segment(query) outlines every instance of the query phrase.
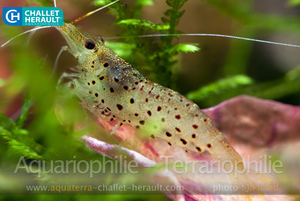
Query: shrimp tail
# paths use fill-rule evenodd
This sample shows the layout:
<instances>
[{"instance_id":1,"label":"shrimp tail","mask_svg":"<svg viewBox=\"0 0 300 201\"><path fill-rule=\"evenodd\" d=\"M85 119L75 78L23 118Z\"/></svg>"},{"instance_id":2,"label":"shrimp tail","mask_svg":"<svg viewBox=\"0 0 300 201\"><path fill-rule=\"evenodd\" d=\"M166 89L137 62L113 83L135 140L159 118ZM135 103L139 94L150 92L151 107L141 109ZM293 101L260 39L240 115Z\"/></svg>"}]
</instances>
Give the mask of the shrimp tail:
<instances>
[{"instance_id":1,"label":"shrimp tail","mask_svg":"<svg viewBox=\"0 0 300 201\"><path fill-rule=\"evenodd\" d=\"M217 137L213 143L213 146L208 151L212 157L216 160L220 160L219 163L218 163L223 170L230 178L230 183L233 185L238 187L239 191L241 194L246 196L248 200L251 200L250 195L250 194L254 192L248 192L249 186L253 186L253 182L248 176L246 173L246 169L244 165L243 161L241 157L236 151L229 143L225 137L220 133ZM263 197L263 195L259 192L255 192L259 194Z\"/></svg>"}]
</instances>

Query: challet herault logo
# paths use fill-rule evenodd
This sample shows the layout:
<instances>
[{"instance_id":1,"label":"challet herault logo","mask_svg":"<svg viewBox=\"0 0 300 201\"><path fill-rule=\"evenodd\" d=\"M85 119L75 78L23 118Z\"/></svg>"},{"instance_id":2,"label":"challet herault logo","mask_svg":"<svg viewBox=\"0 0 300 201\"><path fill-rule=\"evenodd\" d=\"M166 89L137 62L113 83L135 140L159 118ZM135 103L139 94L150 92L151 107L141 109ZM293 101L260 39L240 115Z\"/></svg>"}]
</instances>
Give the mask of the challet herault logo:
<instances>
[{"instance_id":1,"label":"challet herault logo","mask_svg":"<svg viewBox=\"0 0 300 201\"><path fill-rule=\"evenodd\" d=\"M63 26L63 12L60 8L52 7L3 7L3 20L5 24L12 26Z\"/></svg>"}]
</instances>

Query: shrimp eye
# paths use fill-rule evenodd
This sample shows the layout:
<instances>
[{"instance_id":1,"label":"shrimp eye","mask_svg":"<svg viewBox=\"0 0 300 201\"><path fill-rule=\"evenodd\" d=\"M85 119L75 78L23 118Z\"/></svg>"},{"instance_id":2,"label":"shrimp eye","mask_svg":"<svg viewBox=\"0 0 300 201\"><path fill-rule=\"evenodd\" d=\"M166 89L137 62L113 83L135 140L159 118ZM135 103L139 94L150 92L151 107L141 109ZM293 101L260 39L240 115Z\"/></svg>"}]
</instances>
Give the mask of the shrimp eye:
<instances>
[{"instance_id":1,"label":"shrimp eye","mask_svg":"<svg viewBox=\"0 0 300 201\"><path fill-rule=\"evenodd\" d=\"M88 38L85 42L85 46L86 48L91 50L95 48L95 42L93 40L89 39Z\"/></svg>"},{"instance_id":2,"label":"shrimp eye","mask_svg":"<svg viewBox=\"0 0 300 201\"><path fill-rule=\"evenodd\" d=\"M97 35L96 38L100 40L104 43L104 39L101 35Z\"/></svg>"}]
</instances>

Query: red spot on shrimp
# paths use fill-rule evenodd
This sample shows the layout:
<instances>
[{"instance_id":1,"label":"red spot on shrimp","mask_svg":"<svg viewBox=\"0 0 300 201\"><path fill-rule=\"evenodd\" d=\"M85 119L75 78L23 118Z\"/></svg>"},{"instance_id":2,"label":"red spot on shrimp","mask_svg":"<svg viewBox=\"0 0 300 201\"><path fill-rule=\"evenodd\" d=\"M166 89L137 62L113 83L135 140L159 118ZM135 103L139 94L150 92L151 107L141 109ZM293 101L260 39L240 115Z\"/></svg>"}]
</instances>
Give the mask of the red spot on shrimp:
<instances>
[{"instance_id":1,"label":"red spot on shrimp","mask_svg":"<svg viewBox=\"0 0 300 201\"><path fill-rule=\"evenodd\" d=\"M181 132L181 130L177 127L175 127L175 129L177 132Z\"/></svg>"},{"instance_id":2,"label":"red spot on shrimp","mask_svg":"<svg viewBox=\"0 0 300 201\"><path fill-rule=\"evenodd\" d=\"M124 109L122 108L124 107L120 104L117 104L117 108L120 110Z\"/></svg>"},{"instance_id":3,"label":"red spot on shrimp","mask_svg":"<svg viewBox=\"0 0 300 201\"><path fill-rule=\"evenodd\" d=\"M183 144L184 145L188 144L187 143L187 141L181 138L180 140Z\"/></svg>"},{"instance_id":4,"label":"red spot on shrimp","mask_svg":"<svg viewBox=\"0 0 300 201\"><path fill-rule=\"evenodd\" d=\"M166 132L166 136L168 137L172 137L172 134L168 132Z\"/></svg>"}]
</instances>

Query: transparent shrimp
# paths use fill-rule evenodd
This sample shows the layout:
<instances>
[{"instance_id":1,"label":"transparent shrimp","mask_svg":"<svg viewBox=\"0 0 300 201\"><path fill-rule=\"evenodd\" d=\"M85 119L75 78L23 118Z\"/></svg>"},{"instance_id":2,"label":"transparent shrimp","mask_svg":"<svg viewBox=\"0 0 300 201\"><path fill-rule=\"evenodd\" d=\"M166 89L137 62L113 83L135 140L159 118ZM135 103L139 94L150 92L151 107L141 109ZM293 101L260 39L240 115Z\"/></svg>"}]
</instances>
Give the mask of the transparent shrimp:
<instances>
[{"instance_id":1,"label":"transparent shrimp","mask_svg":"<svg viewBox=\"0 0 300 201\"><path fill-rule=\"evenodd\" d=\"M243 173L244 167L241 157L229 143L218 129L213 125L211 121L200 109L196 104L177 92L153 82L149 80L137 70L104 45L104 41L79 30L73 24L66 24L57 28L65 38L69 46L65 50L70 53L77 59L78 63L77 70L78 70L80 79L74 79L68 84L70 89L79 97L86 108L99 117L111 121L118 120L117 127L113 128L113 133L119 125L129 124L135 127L144 136L155 138L160 138L166 141L166 146L179 146L189 151L196 152L200 154L207 151L215 160L228 161L234 166L228 164L223 167L227 172L231 171L229 175L233 182L238 185L243 189L245 185L235 179L248 179L247 175Z\"/></svg>"}]
</instances>

